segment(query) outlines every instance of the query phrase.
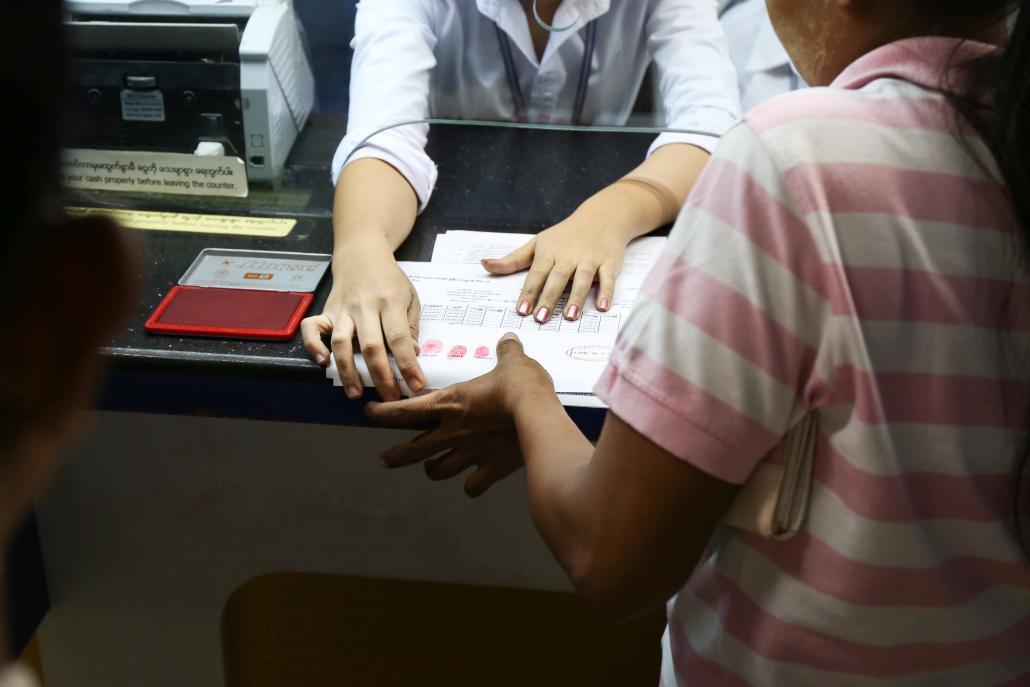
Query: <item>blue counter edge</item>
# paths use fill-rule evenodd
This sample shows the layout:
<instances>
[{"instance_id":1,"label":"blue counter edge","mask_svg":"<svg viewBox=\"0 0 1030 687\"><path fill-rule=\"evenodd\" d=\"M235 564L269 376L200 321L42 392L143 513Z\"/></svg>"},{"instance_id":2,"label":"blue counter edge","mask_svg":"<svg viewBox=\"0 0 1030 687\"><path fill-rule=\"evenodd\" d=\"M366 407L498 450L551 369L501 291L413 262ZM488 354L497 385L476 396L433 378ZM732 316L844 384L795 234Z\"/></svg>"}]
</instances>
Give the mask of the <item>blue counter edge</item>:
<instances>
[{"instance_id":1,"label":"blue counter edge","mask_svg":"<svg viewBox=\"0 0 1030 687\"><path fill-rule=\"evenodd\" d=\"M376 427L363 413L365 402L379 399L373 391L367 391L363 399L352 401L328 381L308 382L271 378L261 378L169 372L113 370L109 373L96 406L98 410L157 414L364 427ZM566 411L584 434L594 441L600 434L606 411L602 409L567 407Z\"/></svg>"}]
</instances>

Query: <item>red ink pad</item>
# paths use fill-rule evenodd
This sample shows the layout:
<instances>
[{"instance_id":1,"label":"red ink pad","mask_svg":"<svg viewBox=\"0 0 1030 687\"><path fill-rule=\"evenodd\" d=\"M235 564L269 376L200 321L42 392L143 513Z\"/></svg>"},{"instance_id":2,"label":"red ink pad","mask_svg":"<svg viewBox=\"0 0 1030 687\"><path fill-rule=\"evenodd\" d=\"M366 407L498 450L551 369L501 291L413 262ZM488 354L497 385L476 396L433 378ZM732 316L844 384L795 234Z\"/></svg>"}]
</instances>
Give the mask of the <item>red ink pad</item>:
<instances>
[{"instance_id":1,"label":"red ink pad","mask_svg":"<svg viewBox=\"0 0 1030 687\"><path fill-rule=\"evenodd\" d=\"M146 322L145 329L148 333L254 339L287 339L292 337L313 300L313 293L328 266L331 256L318 254L303 254L221 249L206 249L165 297Z\"/></svg>"},{"instance_id":2,"label":"red ink pad","mask_svg":"<svg viewBox=\"0 0 1030 687\"><path fill-rule=\"evenodd\" d=\"M211 289L199 287L174 286L146 323L145 330L152 333L240 338L285 339L291 338L313 299L313 294L285 293L231 289Z\"/></svg>"}]
</instances>

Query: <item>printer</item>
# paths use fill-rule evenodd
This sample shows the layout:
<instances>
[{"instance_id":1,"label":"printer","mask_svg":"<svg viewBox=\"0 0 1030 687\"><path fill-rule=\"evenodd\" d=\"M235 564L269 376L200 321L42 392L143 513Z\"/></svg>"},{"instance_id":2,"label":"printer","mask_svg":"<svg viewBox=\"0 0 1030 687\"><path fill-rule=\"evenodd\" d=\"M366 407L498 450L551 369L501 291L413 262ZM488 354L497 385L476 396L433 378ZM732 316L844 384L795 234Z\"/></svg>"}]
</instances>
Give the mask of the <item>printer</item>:
<instances>
[{"instance_id":1,"label":"printer","mask_svg":"<svg viewBox=\"0 0 1030 687\"><path fill-rule=\"evenodd\" d=\"M65 3L67 36L72 49L70 105L77 119L66 145L75 148L237 156L245 161L247 178L251 182L276 182L281 176L285 160L315 105L314 80L302 42L299 24L289 0L71 0Z\"/></svg>"}]
</instances>

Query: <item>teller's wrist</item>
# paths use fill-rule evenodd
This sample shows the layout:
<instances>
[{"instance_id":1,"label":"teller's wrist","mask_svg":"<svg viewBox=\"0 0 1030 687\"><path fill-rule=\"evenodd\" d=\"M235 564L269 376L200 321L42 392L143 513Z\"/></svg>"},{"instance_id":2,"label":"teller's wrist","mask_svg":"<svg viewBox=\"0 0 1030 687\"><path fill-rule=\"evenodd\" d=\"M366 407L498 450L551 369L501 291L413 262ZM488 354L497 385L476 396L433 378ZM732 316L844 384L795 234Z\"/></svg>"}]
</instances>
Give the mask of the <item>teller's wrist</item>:
<instances>
[{"instance_id":1,"label":"teller's wrist","mask_svg":"<svg viewBox=\"0 0 1030 687\"><path fill-rule=\"evenodd\" d=\"M385 237L377 235L358 235L345 237L338 241L334 247L332 266L334 277L339 269L349 269L356 261L363 265L378 261L394 262L393 251Z\"/></svg>"},{"instance_id":2,"label":"teller's wrist","mask_svg":"<svg viewBox=\"0 0 1030 687\"><path fill-rule=\"evenodd\" d=\"M574 214L581 215L587 225L593 227L602 227L627 243L633 239L655 228L651 226L656 215L653 207L647 198L631 185L616 182L585 201Z\"/></svg>"}]
</instances>

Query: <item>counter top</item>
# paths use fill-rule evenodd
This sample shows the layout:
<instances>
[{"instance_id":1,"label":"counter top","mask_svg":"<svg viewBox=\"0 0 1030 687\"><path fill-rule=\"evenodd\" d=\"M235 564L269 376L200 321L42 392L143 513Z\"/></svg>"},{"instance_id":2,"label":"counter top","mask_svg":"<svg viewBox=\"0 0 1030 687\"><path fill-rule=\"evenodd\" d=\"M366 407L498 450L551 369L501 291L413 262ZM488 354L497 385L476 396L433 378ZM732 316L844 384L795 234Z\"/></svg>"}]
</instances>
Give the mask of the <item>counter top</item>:
<instances>
[{"instance_id":1,"label":"counter top","mask_svg":"<svg viewBox=\"0 0 1030 687\"><path fill-rule=\"evenodd\" d=\"M213 339L149 335L142 324L203 248L212 247L324 253L332 252L330 160L344 129L340 120L315 118L293 151L281 189L255 188L247 200L82 191L71 202L79 205L298 219L297 227L284 239L153 231L134 231L142 249L137 303L127 327L104 351L113 374L99 406L106 409L338 423L363 423L359 405L332 388L321 367L309 360L298 333L291 341L277 342ZM433 198L396 254L399 260L429 261L437 234L456 229L535 233L565 218L584 199L623 175L642 160L653 137L643 134L484 128L469 126L433 126L427 150L439 166L439 177ZM328 275L317 289L311 313L320 312L331 287ZM603 412L574 409L574 418L598 427Z\"/></svg>"}]
</instances>

